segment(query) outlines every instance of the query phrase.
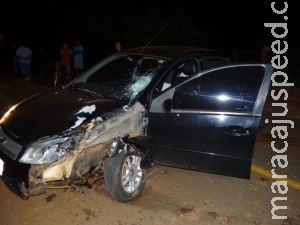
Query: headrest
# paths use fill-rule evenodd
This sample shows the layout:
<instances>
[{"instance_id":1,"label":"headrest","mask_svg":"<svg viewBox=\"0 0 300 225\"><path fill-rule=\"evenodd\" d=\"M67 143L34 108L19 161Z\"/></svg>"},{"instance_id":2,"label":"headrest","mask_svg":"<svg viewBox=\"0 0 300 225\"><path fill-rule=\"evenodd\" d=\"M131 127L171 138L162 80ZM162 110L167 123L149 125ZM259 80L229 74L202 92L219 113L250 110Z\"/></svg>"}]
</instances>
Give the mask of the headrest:
<instances>
[{"instance_id":1,"label":"headrest","mask_svg":"<svg viewBox=\"0 0 300 225\"><path fill-rule=\"evenodd\" d=\"M184 62L184 63L183 67L181 67L182 72L185 74L191 76L189 75L194 75L197 71L196 62L194 61L188 61Z\"/></svg>"}]
</instances>

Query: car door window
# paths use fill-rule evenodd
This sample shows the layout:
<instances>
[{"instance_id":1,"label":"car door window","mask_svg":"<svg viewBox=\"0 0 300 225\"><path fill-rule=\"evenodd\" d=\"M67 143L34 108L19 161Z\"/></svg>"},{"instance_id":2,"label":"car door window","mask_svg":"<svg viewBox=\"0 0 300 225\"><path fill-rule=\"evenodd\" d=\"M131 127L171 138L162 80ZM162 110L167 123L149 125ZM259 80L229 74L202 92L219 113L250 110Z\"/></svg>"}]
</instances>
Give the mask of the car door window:
<instances>
[{"instance_id":1,"label":"car door window","mask_svg":"<svg viewBox=\"0 0 300 225\"><path fill-rule=\"evenodd\" d=\"M222 57L215 57L211 56L209 57L203 57L203 61L204 67L205 69L209 69L218 67L223 66L231 62L230 61L228 58Z\"/></svg>"},{"instance_id":2,"label":"car door window","mask_svg":"<svg viewBox=\"0 0 300 225\"><path fill-rule=\"evenodd\" d=\"M225 69L213 71L196 78L176 88L174 94L172 101L172 108L176 109L214 111L245 112L252 112L263 80L265 71L264 67L258 66L241 66L239 67L230 67Z\"/></svg>"}]
</instances>

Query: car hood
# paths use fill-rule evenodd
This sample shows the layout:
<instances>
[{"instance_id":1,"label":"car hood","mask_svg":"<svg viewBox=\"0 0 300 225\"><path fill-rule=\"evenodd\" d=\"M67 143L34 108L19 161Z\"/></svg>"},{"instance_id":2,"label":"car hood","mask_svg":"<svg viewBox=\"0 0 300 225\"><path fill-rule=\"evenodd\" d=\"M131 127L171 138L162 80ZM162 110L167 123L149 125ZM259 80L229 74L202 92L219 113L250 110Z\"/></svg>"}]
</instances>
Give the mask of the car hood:
<instances>
[{"instance_id":1,"label":"car hood","mask_svg":"<svg viewBox=\"0 0 300 225\"><path fill-rule=\"evenodd\" d=\"M47 91L36 95L23 101L17 105L15 109L11 111L8 117L2 122L2 128L21 144L26 145L42 137L55 135L67 130L73 129L79 126L83 123L101 114L124 106L127 102L114 99L99 98L99 96L92 95L86 92L71 91L62 89Z\"/></svg>"}]
</instances>

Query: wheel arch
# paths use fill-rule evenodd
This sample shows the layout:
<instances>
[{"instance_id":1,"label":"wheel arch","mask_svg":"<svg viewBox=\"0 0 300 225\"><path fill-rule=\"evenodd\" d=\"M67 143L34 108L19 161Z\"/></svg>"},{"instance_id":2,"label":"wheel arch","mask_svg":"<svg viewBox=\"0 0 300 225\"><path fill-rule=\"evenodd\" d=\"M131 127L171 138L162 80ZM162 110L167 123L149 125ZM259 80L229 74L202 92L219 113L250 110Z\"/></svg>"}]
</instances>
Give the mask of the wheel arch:
<instances>
[{"instance_id":1,"label":"wheel arch","mask_svg":"<svg viewBox=\"0 0 300 225\"><path fill-rule=\"evenodd\" d=\"M125 155L137 155L142 157L141 166L142 169L147 169L152 167L153 166L153 162L150 156L149 152L149 148L148 148L151 137L146 136L142 135L133 137L132 138L128 135L124 136L119 136L117 137L112 141L111 148L108 149L106 155L110 158L114 157L122 151L125 151Z\"/></svg>"}]
</instances>

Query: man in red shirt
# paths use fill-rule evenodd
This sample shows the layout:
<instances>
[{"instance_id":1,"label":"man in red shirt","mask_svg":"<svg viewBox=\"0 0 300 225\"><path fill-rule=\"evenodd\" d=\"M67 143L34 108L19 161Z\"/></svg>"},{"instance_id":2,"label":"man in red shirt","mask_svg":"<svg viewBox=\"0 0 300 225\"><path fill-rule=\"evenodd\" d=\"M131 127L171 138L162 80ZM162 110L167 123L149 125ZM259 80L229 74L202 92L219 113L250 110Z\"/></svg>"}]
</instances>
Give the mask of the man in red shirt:
<instances>
[{"instance_id":1,"label":"man in red shirt","mask_svg":"<svg viewBox=\"0 0 300 225\"><path fill-rule=\"evenodd\" d=\"M67 81L71 81L72 80L71 73L71 67L73 54L71 48L70 49L66 43L65 42L62 46L61 51L61 56L63 65L65 70L67 74Z\"/></svg>"}]
</instances>

